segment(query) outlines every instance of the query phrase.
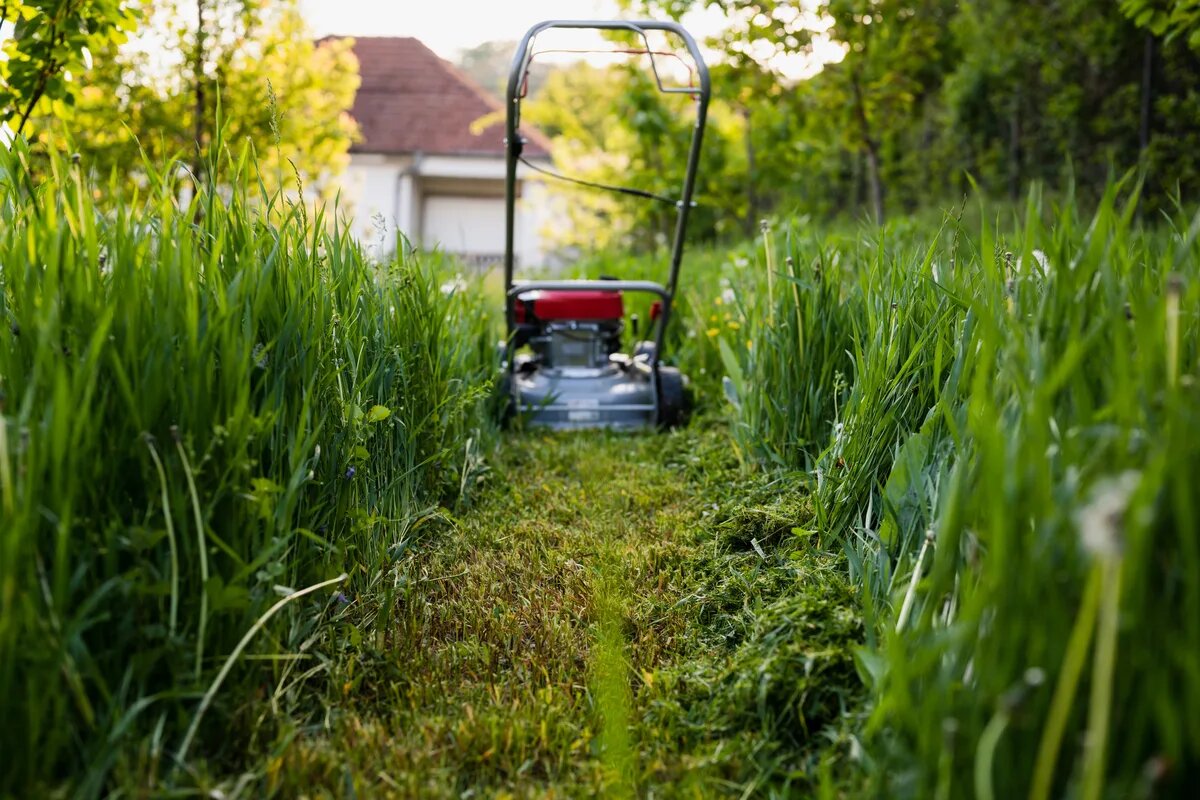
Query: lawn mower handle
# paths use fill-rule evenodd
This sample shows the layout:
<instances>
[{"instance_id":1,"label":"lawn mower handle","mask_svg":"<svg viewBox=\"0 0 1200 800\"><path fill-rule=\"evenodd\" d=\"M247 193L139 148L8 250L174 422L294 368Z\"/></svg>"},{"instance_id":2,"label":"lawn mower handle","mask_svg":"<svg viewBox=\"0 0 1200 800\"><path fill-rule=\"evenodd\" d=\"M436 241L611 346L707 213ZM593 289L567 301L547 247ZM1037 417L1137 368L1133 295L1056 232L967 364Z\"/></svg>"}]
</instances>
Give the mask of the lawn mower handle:
<instances>
[{"instance_id":1,"label":"lawn mower handle","mask_svg":"<svg viewBox=\"0 0 1200 800\"><path fill-rule=\"evenodd\" d=\"M649 291L662 297L662 308L655 340L655 361L662 354L682 258L688 215L691 208L711 88L709 72L695 39L679 23L654 21L550 20L535 25L527 31L516 49L510 70L506 94L506 190L505 251L506 333L510 338L515 328L513 299L518 292L540 288L547 283L558 283L554 288L569 290L620 289L622 284L630 285L630 291ZM677 203L677 217L671 253L670 269L666 286L644 281L604 281L600 282L572 281L524 284L514 292L515 203L518 161L523 143L519 135L520 99L525 74L532 56L532 44L538 34L554 28L566 29L626 30L639 34L645 44L657 85L662 92L691 94L697 98L697 112L681 195ZM699 87L664 87L646 36L648 30L673 33L682 39L697 69ZM602 282L604 286L589 285Z\"/></svg>"}]
</instances>

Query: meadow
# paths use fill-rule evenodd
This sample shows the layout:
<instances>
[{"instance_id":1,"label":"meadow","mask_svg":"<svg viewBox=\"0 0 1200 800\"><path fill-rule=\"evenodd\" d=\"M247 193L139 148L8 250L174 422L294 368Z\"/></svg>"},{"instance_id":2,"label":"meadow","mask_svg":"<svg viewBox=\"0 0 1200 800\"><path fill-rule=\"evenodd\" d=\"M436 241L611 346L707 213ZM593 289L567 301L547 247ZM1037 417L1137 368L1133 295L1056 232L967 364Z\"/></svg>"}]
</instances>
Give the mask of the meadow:
<instances>
[{"instance_id":1,"label":"meadow","mask_svg":"<svg viewBox=\"0 0 1200 800\"><path fill-rule=\"evenodd\" d=\"M1188 207L1145 218L1132 181L1116 181L1095 201L1030 192L1023 207L996 211L986 202L877 226L778 218L746 242L694 251L685 264L683 308L670 335L675 362L692 376L700 407L689 429L634 437L498 432L492 393L498 306L483 290L450 282L455 266L433 256L376 264L325 214L255 187L252 153L210 158L211 187L182 202L174 170L147 169L140 195L115 207L68 159L36 157L19 145L0 157L0 695L3 796L221 791L227 796L361 795L662 796L1116 797L1180 795L1200 762L1200 509L1195 476L1200 468L1200 216ZM636 279L654 274L655 258L606 253L583 267Z\"/></svg>"}]
</instances>

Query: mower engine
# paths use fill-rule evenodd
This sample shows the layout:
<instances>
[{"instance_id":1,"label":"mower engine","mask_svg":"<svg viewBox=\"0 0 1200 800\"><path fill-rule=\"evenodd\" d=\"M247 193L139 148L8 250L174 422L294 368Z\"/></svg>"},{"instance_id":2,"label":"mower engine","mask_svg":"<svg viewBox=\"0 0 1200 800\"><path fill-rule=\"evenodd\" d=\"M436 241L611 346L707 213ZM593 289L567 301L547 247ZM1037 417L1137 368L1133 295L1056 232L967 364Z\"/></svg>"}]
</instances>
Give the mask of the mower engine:
<instances>
[{"instance_id":1,"label":"mower engine","mask_svg":"<svg viewBox=\"0 0 1200 800\"><path fill-rule=\"evenodd\" d=\"M513 342L514 353L526 344L530 351L515 356L510 379L515 412L529 416L534 424L560 429L600 427L625 429L678 424L686 410L685 386L677 369L653 364L653 342L640 342L632 356L620 353L625 314L623 294L619 291L595 290L573 291L534 290L516 295L513 311L515 326Z\"/></svg>"}]
</instances>

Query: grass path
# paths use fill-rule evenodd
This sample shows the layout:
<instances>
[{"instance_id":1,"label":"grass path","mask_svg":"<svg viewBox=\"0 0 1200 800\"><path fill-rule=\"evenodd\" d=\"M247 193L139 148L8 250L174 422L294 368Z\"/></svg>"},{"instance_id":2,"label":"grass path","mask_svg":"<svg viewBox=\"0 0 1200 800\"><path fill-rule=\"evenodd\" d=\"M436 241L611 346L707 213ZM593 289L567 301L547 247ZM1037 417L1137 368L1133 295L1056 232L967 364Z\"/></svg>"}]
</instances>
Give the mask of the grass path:
<instances>
[{"instance_id":1,"label":"grass path","mask_svg":"<svg viewBox=\"0 0 1200 800\"><path fill-rule=\"evenodd\" d=\"M375 618L376 642L365 643L338 682L342 691L319 732L301 732L268 768L268 784L282 794L450 797L692 797L783 792L811 782L821 760L838 751L835 722L856 689L848 648L860 634L850 595L833 560L803 548L791 530L808 512L793 498L779 498L768 483L741 478L722 428L697 425L687 432L647 436L518 434L507 439L473 508L461 510L455 523L428 535L399 560L392 614Z\"/></svg>"}]
</instances>

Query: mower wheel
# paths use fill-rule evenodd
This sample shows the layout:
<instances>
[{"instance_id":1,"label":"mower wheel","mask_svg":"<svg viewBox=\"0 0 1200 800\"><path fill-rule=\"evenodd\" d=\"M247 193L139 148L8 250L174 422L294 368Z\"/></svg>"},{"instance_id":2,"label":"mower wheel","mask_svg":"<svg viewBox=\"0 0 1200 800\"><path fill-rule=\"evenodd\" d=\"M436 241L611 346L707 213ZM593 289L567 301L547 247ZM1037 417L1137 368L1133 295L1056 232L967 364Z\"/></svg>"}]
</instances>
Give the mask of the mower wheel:
<instances>
[{"instance_id":1,"label":"mower wheel","mask_svg":"<svg viewBox=\"0 0 1200 800\"><path fill-rule=\"evenodd\" d=\"M678 427L686 422L691 408L691 404L685 379L681 372L676 367L659 366L658 373L659 406L657 424L664 428Z\"/></svg>"}]
</instances>

